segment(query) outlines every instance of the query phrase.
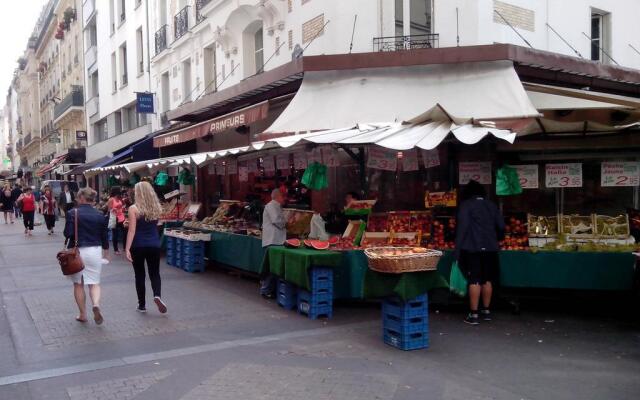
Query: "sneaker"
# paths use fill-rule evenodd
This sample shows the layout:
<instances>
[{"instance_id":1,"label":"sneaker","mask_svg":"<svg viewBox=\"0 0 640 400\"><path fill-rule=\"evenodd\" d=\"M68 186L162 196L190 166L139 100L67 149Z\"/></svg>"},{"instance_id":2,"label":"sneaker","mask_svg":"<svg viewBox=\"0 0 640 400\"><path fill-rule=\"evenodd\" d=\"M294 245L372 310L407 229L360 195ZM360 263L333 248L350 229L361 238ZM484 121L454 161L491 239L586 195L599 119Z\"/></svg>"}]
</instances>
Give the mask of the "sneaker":
<instances>
[{"instance_id":1,"label":"sneaker","mask_svg":"<svg viewBox=\"0 0 640 400\"><path fill-rule=\"evenodd\" d=\"M466 318L465 316L464 322L471 325L479 325L479 321L478 314L473 314L469 313L467 316Z\"/></svg>"},{"instance_id":2,"label":"sneaker","mask_svg":"<svg viewBox=\"0 0 640 400\"><path fill-rule=\"evenodd\" d=\"M156 296L155 298L154 296L154 301L158 308L159 312L163 314L167 312L167 307L160 297Z\"/></svg>"},{"instance_id":3,"label":"sneaker","mask_svg":"<svg viewBox=\"0 0 640 400\"><path fill-rule=\"evenodd\" d=\"M489 309L483 309L479 311L481 316L484 321L491 321L492 319L491 313Z\"/></svg>"},{"instance_id":4,"label":"sneaker","mask_svg":"<svg viewBox=\"0 0 640 400\"><path fill-rule=\"evenodd\" d=\"M145 307L140 307L139 305L136 309L137 312L142 313L146 313L147 311Z\"/></svg>"}]
</instances>

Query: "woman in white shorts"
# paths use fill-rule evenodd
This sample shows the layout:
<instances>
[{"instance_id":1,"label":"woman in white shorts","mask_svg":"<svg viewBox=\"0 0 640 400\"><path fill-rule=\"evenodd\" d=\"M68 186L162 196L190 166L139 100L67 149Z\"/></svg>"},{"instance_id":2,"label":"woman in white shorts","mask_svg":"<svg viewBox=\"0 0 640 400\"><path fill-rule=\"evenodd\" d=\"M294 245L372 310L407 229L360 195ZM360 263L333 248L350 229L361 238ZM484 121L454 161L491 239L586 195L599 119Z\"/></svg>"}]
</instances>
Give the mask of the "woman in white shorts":
<instances>
[{"instance_id":1,"label":"woman in white shorts","mask_svg":"<svg viewBox=\"0 0 640 400\"><path fill-rule=\"evenodd\" d=\"M83 188L78 192L77 199L78 206L69 212L66 219L65 235L68 239L69 248L73 247L77 239L80 255L84 265L84 269L76 274L69 276L74 284L74 296L80 313L75 319L80 322L87 322L85 284L89 286L89 293L92 303L92 308L95 324L102 324L103 318L100 307L100 278L103 262L103 258L108 260L108 221L105 216L93 207L97 194L92 188ZM78 223L78 237L74 238L75 221L77 217Z\"/></svg>"}]
</instances>

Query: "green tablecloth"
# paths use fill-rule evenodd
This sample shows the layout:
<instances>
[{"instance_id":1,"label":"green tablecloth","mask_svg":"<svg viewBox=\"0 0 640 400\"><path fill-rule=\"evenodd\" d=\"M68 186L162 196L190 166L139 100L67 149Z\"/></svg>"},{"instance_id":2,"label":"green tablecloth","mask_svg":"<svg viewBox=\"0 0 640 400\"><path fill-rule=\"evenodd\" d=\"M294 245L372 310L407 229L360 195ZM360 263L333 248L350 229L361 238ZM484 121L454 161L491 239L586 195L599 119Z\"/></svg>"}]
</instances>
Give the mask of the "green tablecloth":
<instances>
[{"instance_id":1,"label":"green tablecloth","mask_svg":"<svg viewBox=\"0 0 640 400\"><path fill-rule=\"evenodd\" d=\"M207 256L209 260L236 268L255 273L260 273L262 269L263 259L265 255L265 251L262 247L260 238L245 235L241 235L221 232L212 232L210 241L207 247Z\"/></svg>"},{"instance_id":2,"label":"green tablecloth","mask_svg":"<svg viewBox=\"0 0 640 400\"><path fill-rule=\"evenodd\" d=\"M448 288L447 282L438 271L427 271L397 274L385 274L367 270L364 279L364 285L363 298L375 298L393 296L398 296L405 300L409 300L436 288Z\"/></svg>"},{"instance_id":3,"label":"green tablecloth","mask_svg":"<svg viewBox=\"0 0 640 400\"><path fill-rule=\"evenodd\" d=\"M322 267L339 268L342 264L342 253L335 251L322 251L310 249L293 249L280 246L274 246L269 248L267 256L264 259L263 269L286 280L298 286L310 290L309 271L311 267ZM334 275L334 281L339 278Z\"/></svg>"}]
</instances>

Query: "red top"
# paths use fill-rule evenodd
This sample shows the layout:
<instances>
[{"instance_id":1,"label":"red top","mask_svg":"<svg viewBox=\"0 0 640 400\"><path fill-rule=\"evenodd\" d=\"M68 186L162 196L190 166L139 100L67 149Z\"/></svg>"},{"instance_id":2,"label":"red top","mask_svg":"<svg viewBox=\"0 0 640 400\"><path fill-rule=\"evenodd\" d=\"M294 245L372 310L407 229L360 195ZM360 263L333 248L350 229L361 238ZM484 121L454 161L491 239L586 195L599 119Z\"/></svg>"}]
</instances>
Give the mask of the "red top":
<instances>
[{"instance_id":1,"label":"red top","mask_svg":"<svg viewBox=\"0 0 640 400\"><path fill-rule=\"evenodd\" d=\"M112 212L114 212L116 216L116 220L119 224L120 223L124 222L125 218L124 213L124 204L122 200L116 197L111 197L111 202Z\"/></svg>"},{"instance_id":2,"label":"red top","mask_svg":"<svg viewBox=\"0 0 640 400\"><path fill-rule=\"evenodd\" d=\"M30 212L35 211L35 198L33 194L25 194L23 195L22 204L22 211L25 212Z\"/></svg>"}]
</instances>

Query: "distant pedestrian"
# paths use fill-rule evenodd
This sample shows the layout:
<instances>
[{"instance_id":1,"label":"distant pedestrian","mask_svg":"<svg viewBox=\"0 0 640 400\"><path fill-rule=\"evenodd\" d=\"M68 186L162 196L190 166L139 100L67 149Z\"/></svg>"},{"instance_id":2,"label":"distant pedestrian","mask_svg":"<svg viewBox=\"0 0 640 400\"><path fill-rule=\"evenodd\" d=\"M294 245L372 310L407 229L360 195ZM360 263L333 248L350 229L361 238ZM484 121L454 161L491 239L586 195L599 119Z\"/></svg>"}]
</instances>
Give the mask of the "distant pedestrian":
<instances>
[{"instance_id":1,"label":"distant pedestrian","mask_svg":"<svg viewBox=\"0 0 640 400\"><path fill-rule=\"evenodd\" d=\"M25 235L31 236L34 228L34 219L37 206L36 200L35 196L31 187L26 187L24 191L20 196L17 201L20 205L23 216L23 220L25 228Z\"/></svg>"},{"instance_id":2,"label":"distant pedestrian","mask_svg":"<svg viewBox=\"0 0 640 400\"><path fill-rule=\"evenodd\" d=\"M124 223L125 219L124 210L124 203L122 199L120 187L114 186L111 190L111 195L107 203L110 214L110 221L114 221L115 225L111 222L109 227L112 231L112 238L114 253L117 255L121 254L118 245L118 241L122 239L123 246L126 245L126 238L124 235Z\"/></svg>"},{"instance_id":3,"label":"distant pedestrian","mask_svg":"<svg viewBox=\"0 0 640 400\"><path fill-rule=\"evenodd\" d=\"M12 225L14 222L14 203L13 194L9 184L6 184L2 190L0 194L0 202L1 206L4 216L5 224L8 224L9 219Z\"/></svg>"},{"instance_id":4,"label":"distant pedestrian","mask_svg":"<svg viewBox=\"0 0 640 400\"><path fill-rule=\"evenodd\" d=\"M58 203L64 212L66 217L67 212L75 207L75 195L70 189L68 184L65 184L61 193L59 199Z\"/></svg>"},{"instance_id":5,"label":"distant pedestrian","mask_svg":"<svg viewBox=\"0 0 640 400\"><path fill-rule=\"evenodd\" d=\"M271 246L276 245L283 245L286 239L286 221L282 207L286 200L280 189L274 189L271 194L271 201L265 207L263 213L262 236L262 247L266 249ZM275 293L275 277L271 274L262 277L260 284L260 294L265 297L274 297Z\"/></svg>"},{"instance_id":6,"label":"distant pedestrian","mask_svg":"<svg viewBox=\"0 0 640 400\"><path fill-rule=\"evenodd\" d=\"M76 274L70 276L74 284L74 296L80 313L75 319L80 322L87 322L86 303L84 284L89 285L89 293L92 303L92 308L95 324L102 324L103 318L100 307L100 300L101 296L100 281L103 259L108 260L109 256L108 252L109 246L107 235L107 221L103 215L94 208L97 193L89 187L81 189L78 193L78 205L74 210L70 210L67 216L64 233L69 243L68 247L72 248L76 242L85 268ZM76 211L78 224L78 238L74 237Z\"/></svg>"},{"instance_id":7,"label":"distant pedestrian","mask_svg":"<svg viewBox=\"0 0 640 400\"><path fill-rule=\"evenodd\" d=\"M494 203L486 199L486 192L483 185L471 179L464 189L462 195L462 201L458 210L456 240L456 256L461 270L467 278L469 289L470 312L463 322L474 325L479 324L479 314L486 321L491 320L490 308L493 290L493 286L499 277L499 240L504 234L505 224L498 208ZM483 308L479 310L480 298L482 298Z\"/></svg>"},{"instance_id":8,"label":"distant pedestrian","mask_svg":"<svg viewBox=\"0 0 640 400\"><path fill-rule=\"evenodd\" d=\"M144 313L146 309L145 261L147 266L155 303L160 313L167 313L167 308L161 297L161 280L159 271L160 257L160 240L158 232L158 220L162 211L161 205L153 188L148 182L140 182L135 185L135 203L128 209L128 233L126 243L126 257L132 264L134 269L136 290L138 298L138 304L137 311Z\"/></svg>"},{"instance_id":9,"label":"distant pedestrian","mask_svg":"<svg viewBox=\"0 0 640 400\"><path fill-rule=\"evenodd\" d=\"M54 229L56 220L56 216L57 202L50 187L46 187L41 197L40 202L40 210L44 217L46 227L48 231L48 235L52 235L54 233Z\"/></svg>"},{"instance_id":10,"label":"distant pedestrian","mask_svg":"<svg viewBox=\"0 0 640 400\"><path fill-rule=\"evenodd\" d=\"M22 216L21 210L17 203L17 199L19 198L22 193L22 189L20 185L18 184L17 183L12 191L12 201L14 205L14 214L16 218L21 218Z\"/></svg>"}]
</instances>

